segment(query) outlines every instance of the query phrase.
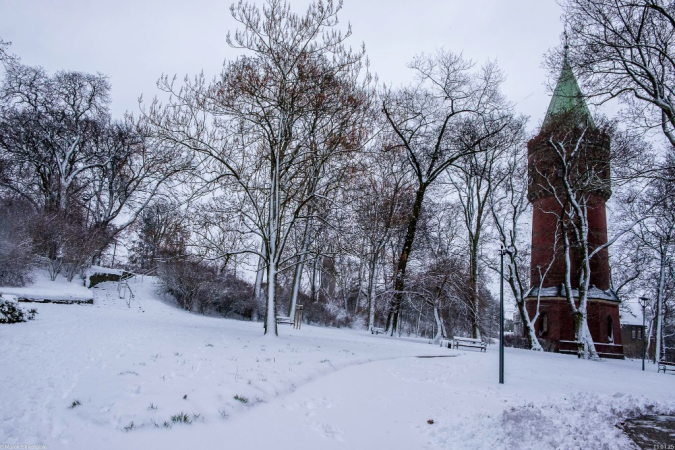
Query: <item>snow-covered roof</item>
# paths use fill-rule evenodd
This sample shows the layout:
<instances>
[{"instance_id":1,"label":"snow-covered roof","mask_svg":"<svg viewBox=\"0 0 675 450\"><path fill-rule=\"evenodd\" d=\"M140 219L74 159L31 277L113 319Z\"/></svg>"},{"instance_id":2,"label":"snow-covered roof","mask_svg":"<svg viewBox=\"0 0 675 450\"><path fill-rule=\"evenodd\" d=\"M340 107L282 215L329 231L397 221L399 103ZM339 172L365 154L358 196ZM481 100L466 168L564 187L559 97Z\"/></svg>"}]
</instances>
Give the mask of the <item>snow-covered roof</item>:
<instances>
[{"instance_id":1,"label":"snow-covered roof","mask_svg":"<svg viewBox=\"0 0 675 450\"><path fill-rule=\"evenodd\" d=\"M539 294L542 297L563 297L567 295L563 283L558 286L541 288L541 292L538 287L532 287L526 295L528 297L537 297ZM621 301L616 294L610 289L605 291L594 286L590 286L588 294L588 299L595 299L619 302ZM573 289L571 294L575 297L578 297L578 289Z\"/></svg>"},{"instance_id":2,"label":"snow-covered roof","mask_svg":"<svg viewBox=\"0 0 675 450\"><path fill-rule=\"evenodd\" d=\"M637 304L633 302L626 302L624 306L627 309L620 311L620 320L622 325L628 325L643 326L643 321L642 308Z\"/></svg>"}]
</instances>

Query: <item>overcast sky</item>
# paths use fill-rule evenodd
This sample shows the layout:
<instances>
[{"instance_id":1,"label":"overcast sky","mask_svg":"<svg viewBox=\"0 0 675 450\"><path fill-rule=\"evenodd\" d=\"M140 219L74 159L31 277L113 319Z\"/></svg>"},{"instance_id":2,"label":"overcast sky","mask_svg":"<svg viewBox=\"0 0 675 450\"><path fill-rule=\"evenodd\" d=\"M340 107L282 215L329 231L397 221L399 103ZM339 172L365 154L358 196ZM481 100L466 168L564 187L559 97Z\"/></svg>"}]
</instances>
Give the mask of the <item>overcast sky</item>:
<instances>
[{"instance_id":1,"label":"overcast sky","mask_svg":"<svg viewBox=\"0 0 675 450\"><path fill-rule=\"evenodd\" d=\"M156 93L155 82L162 73L183 75L197 73L203 69L209 77L218 73L225 58L234 58L238 54L225 43L226 32L237 27L229 13L230 0L0 0L0 38L13 42L10 52L19 56L25 64L44 66L48 71L67 70L102 73L109 76L112 83L112 112L118 118L126 110L138 110L137 99L141 93L149 101ZM405 67L415 54L434 51L443 47L480 63L495 58L507 77L503 90L521 113L531 117L530 127L536 126L543 119L550 97L546 87L547 75L542 66L543 54L558 43L561 32L560 9L555 0L346 0L339 18L344 28L349 21L354 31L349 43L356 48L364 41L372 68L382 82L398 85L411 80L411 71ZM303 12L309 0L290 0L294 10Z\"/></svg>"},{"instance_id":2,"label":"overcast sky","mask_svg":"<svg viewBox=\"0 0 675 450\"><path fill-rule=\"evenodd\" d=\"M21 57L25 64L44 66L48 71L71 70L106 73L112 83L112 113L119 118L126 110L137 111L140 93L148 100L157 93L155 82L161 74L193 75L202 70L211 77L219 72L224 59L235 58L238 54L225 43L226 32L236 27L229 10L230 0L0 0L0 38L13 42L10 52ZM343 28L351 22L353 34L349 44L356 48L364 43L374 71L382 82L398 85L411 81L411 72L405 65L414 55L442 48L461 53L479 63L496 58L507 78L502 90L520 113L530 116L530 130L542 122L551 95L547 88L547 73L542 66L544 52L558 44L563 29L560 19L561 11L555 0L344 0L344 7L339 17ZM303 11L310 0L290 0L295 11Z\"/></svg>"}]
</instances>

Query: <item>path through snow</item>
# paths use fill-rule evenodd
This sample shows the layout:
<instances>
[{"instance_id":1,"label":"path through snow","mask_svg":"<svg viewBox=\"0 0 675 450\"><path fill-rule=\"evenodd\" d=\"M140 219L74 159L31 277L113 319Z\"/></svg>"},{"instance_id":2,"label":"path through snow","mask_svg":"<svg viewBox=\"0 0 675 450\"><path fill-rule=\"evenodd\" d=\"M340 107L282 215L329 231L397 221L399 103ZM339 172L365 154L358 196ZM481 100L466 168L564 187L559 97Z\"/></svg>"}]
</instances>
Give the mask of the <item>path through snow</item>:
<instances>
[{"instance_id":1,"label":"path through snow","mask_svg":"<svg viewBox=\"0 0 675 450\"><path fill-rule=\"evenodd\" d=\"M4 363L0 376L0 444L46 445L51 449L235 448L240 449L388 449L634 448L615 425L631 415L672 412L675 404L675 376L640 371L638 361L587 362L560 355L506 349L506 385L497 385L497 350L491 346L486 353L444 350L421 341L393 339L357 331L304 326L299 332L282 326L279 339L261 337L261 325L189 314L163 302L156 294L157 286L152 278L130 283L137 296L130 309L117 295L113 282L95 288L95 305L39 305L37 321L0 327L0 353ZM185 412L192 425L174 423L171 418ZM448 358L415 358L424 355L460 356Z\"/></svg>"}]
</instances>

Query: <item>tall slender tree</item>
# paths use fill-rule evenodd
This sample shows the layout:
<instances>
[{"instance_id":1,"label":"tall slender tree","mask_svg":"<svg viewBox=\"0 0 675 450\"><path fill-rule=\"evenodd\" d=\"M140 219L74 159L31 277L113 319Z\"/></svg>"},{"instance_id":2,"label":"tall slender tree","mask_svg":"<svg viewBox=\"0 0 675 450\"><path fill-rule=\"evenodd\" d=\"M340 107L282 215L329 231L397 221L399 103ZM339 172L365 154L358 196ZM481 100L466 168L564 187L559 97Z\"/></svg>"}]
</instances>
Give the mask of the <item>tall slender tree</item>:
<instances>
[{"instance_id":1,"label":"tall slender tree","mask_svg":"<svg viewBox=\"0 0 675 450\"><path fill-rule=\"evenodd\" d=\"M396 146L404 150L415 180L415 190L414 201L407 220L407 230L400 249L394 276L394 294L391 302L388 323L388 332L393 335L398 323L404 296L406 272L426 194L429 189L446 170L462 158L482 151L481 142L502 131L508 124L509 111L505 109L499 89L501 77L495 65L491 63L474 72L472 62L466 61L460 56L442 50L432 56L419 56L409 66L416 72L416 83L399 91L387 91L383 97L383 113L388 124L397 138ZM482 127L469 129L466 125L475 120L481 120Z\"/></svg>"}]
</instances>

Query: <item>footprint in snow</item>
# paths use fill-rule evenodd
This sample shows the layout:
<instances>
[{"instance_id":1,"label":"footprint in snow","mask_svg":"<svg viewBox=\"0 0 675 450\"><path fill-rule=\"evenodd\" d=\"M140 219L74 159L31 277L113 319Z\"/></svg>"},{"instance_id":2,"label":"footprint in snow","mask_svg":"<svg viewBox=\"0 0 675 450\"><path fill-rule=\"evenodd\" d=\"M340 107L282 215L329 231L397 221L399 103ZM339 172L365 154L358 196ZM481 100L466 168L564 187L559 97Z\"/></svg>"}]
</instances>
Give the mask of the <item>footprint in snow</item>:
<instances>
[{"instance_id":1,"label":"footprint in snow","mask_svg":"<svg viewBox=\"0 0 675 450\"><path fill-rule=\"evenodd\" d=\"M315 422L311 424L310 428L315 431L323 435L328 438L332 438L339 442L343 441L342 435L345 433L338 427L333 425L319 422Z\"/></svg>"}]
</instances>

